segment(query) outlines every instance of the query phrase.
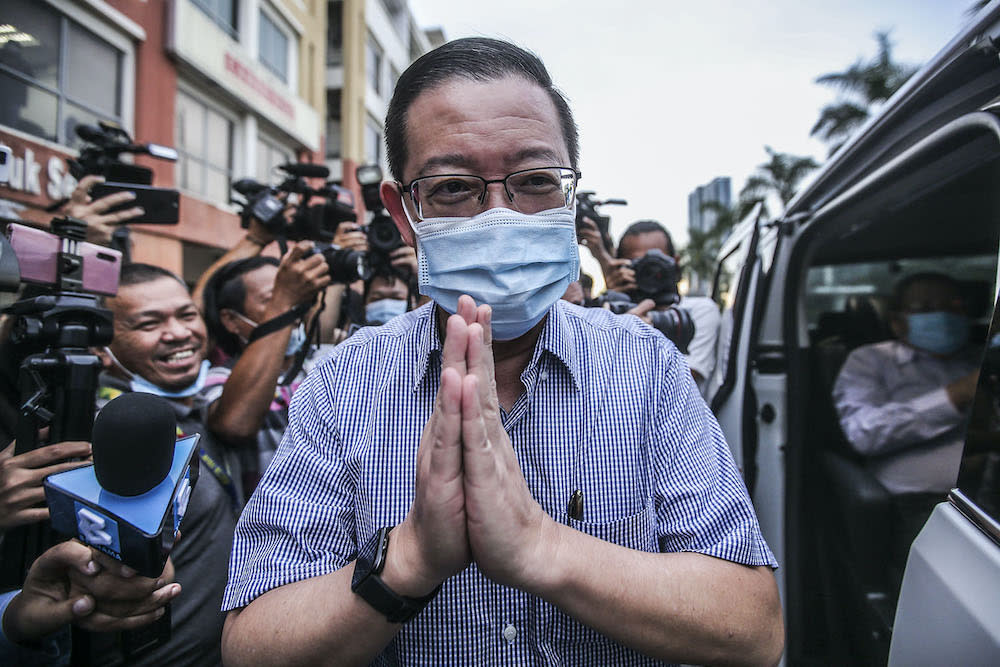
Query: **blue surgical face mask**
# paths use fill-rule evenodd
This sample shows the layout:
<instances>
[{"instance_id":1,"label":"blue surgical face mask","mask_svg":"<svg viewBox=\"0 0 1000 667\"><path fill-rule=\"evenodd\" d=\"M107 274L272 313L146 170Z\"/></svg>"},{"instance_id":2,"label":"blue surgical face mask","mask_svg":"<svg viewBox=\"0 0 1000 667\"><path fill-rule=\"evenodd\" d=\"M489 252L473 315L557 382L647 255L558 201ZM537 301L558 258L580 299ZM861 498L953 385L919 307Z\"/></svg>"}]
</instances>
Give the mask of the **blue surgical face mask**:
<instances>
[{"instance_id":1,"label":"blue surgical face mask","mask_svg":"<svg viewBox=\"0 0 1000 667\"><path fill-rule=\"evenodd\" d=\"M133 392L141 392L153 394L166 398L187 398L198 394L205 386L208 372L210 367L210 362L206 360L202 362L197 378L193 383L182 389L174 391L167 390L134 373L130 382L130 386Z\"/></svg>"},{"instance_id":2,"label":"blue surgical face mask","mask_svg":"<svg viewBox=\"0 0 1000 667\"><path fill-rule=\"evenodd\" d=\"M149 393L166 398L188 398L197 394L204 388L211 363L205 359L201 364L197 378L189 385L179 390L168 390L149 381L125 367L108 347L104 347L104 351L115 365L129 377L129 385L133 392Z\"/></svg>"},{"instance_id":3,"label":"blue surgical face mask","mask_svg":"<svg viewBox=\"0 0 1000 667\"><path fill-rule=\"evenodd\" d=\"M912 313L906 315L908 327L907 341L913 346L936 355L947 356L959 351L965 346L969 338L969 318L963 315L945 311L934 311L936 312Z\"/></svg>"},{"instance_id":4,"label":"blue surgical face mask","mask_svg":"<svg viewBox=\"0 0 1000 667\"><path fill-rule=\"evenodd\" d=\"M407 301L404 299L396 299L386 298L373 301L366 305L365 314L365 318L368 325L380 325L384 324L393 318L406 312L407 308Z\"/></svg>"},{"instance_id":5,"label":"blue surgical face mask","mask_svg":"<svg viewBox=\"0 0 1000 667\"><path fill-rule=\"evenodd\" d=\"M418 252L420 293L429 297L449 313L456 313L459 296L466 293L478 303L492 306L492 333L496 340L510 340L522 336L539 322L580 272L574 212L565 208L528 215L505 208L494 208L471 218L436 218L426 219L414 225Z\"/></svg>"}]
</instances>

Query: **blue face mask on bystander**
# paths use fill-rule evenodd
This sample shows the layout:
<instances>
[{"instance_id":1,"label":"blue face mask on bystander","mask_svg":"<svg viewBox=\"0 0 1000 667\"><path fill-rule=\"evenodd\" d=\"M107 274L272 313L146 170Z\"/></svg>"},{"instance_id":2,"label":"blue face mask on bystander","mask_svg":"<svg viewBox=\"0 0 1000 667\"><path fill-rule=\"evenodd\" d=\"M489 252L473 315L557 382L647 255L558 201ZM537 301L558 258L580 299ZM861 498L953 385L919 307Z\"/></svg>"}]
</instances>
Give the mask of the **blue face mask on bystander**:
<instances>
[{"instance_id":1,"label":"blue face mask on bystander","mask_svg":"<svg viewBox=\"0 0 1000 667\"><path fill-rule=\"evenodd\" d=\"M936 355L947 356L959 351L965 346L969 338L969 318L963 315L947 311L920 312L906 314L908 329L907 340L912 346L926 351Z\"/></svg>"},{"instance_id":2,"label":"blue face mask on bystander","mask_svg":"<svg viewBox=\"0 0 1000 667\"><path fill-rule=\"evenodd\" d=\"M404 299L398 299L386 298L373 301L367 304L365 310L365 317L367 325L380 325L384 324L393 318L406 312L407 308L407 301Z\"/></svg>"},{"instance_id":3,"label":"blue face mask on bystander","mask_svg":"<svg viewBox=\"0 0 1000 667\"><path fill-rule=\"evenodd\" d=\"M420 293L429 297L449 313L456 313L459 296L468 294L479 304L489 304L492 309L492 332L495 340L510 340L522 336L539 322L580 273L574 212L566 208L532 214L527 214L504 208L494 208L470 218L428 218L414 225L418 248Z\"/></svg>"}]
</instances>

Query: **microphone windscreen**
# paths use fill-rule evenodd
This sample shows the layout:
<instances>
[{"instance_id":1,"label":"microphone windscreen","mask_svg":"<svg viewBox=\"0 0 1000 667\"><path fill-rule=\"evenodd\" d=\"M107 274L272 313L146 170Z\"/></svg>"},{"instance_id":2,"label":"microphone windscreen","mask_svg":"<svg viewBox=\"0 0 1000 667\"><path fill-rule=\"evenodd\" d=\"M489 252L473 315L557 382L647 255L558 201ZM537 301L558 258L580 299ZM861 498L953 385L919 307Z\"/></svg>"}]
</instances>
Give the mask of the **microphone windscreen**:
<instances>
[{"instance_id":1,"label":"microphone windscreen","mask_svg":"<svg viewBox=\"0 0 1000 667\"><path fill-rule=\"evenodd\" d=\"M78 136L85 141L96 144L104 144L105 134L100 128L92 125L78 124L75 129Z\"/></svg>"},{"instance_id":2,"label":"microphone windscreen","mask_svg":"<svg viewBox=\"0 0 1000 667\"><path fill-rule=\"evenodd\" d=\"M327 178L329 175L329 168L322 164L310 163L286 163L279 166L279 168L296 177L317 178Z\"/></svg>"},{"instance_id":3,"label":"microphone windscreen","mask_svg":"<svg viewBox=\"0 0 1000 667\"><path fill-rule=\"evenodd\" d=\"M135 496L145 493L160 483L169 473L173 460L176 438L176 415L170 404L161 397L146 393L136 392L122 394L105 405L94 421L92 447L95 477L103 489L120 496Z\"/></svg>"}]
</instances>

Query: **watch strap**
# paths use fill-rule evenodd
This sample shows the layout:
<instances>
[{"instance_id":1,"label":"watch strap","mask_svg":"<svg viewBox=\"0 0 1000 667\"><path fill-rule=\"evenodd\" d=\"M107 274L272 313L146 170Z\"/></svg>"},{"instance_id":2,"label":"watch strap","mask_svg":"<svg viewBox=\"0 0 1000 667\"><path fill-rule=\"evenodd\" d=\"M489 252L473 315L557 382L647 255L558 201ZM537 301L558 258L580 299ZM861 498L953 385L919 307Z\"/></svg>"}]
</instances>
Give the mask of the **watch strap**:
<instances>
[{"instance_id":1,"label":"watch strap","mask_svg":"<svg viewBox=\"0 0 1000 667\"><path fill-rule=\"evenodd\" d=\"M400 595L394 591L382 580L380 575L384 567L384 560L388 545L388 534L392 527L380 529L368 542L359 554L355 564L355 570L352 582L352 590L389 621L395 623L405 623L417 615L440 591L440 585L426 596L418 598Z\"/></svg>"}]
</instances>

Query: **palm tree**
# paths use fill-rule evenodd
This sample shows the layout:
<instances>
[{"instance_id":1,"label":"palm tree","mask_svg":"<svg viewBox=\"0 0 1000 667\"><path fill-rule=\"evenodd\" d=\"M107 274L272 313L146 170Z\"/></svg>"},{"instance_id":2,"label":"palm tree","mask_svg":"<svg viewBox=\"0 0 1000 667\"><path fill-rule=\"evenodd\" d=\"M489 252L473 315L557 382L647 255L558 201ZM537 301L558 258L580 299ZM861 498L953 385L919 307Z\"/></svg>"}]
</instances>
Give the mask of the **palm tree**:
<instances>
[{"instance_id":1,"label":"palm tree","mask_svg":"<svg viewBox=\"0 0 1000 667\"><path fill-rule=\"evenodd\" d=\"M749 214L756 202L741 199L731 206L726 206L716 201L705 202L701 207L701 211L714 213L714 221L711 228L704 230L690 229L688 245L681 249L680 258L681 265L687 271L689 282L693 285L700 284L702 280L712 280L718 260L718 255L723 243L732 229Z\"/></svg>"},{"instance_id":2,"label":"palm tree","mask_svg":"<svg viewBox=\"0 0 1000 667\"><path fill-rule=\"evenodd\" d=\"M918 68L914 66L894 62L892 56L892 45L887 31L880 31L874 34L878 45L878 52L873 60L866 62L860 59L844 71L822 75L816 79L817 83L839 89L844 96L821 110L819 118L809 133L830 144L830 154L835 153L868 118L875 105L889 99L909 78Z\"/></svg>"},{"instance_id":3,"label":"palm tree","mask_svg":"<svg viewBox=\"0 0 1000 667\"><path fill-rule=\"evenodd\" d=\"M783 205L787 205L794 196L802 179L810 172L818 168L819 164L811 157L777 152L769 146L764 147L770 159L757 167L757 171L748 178L738 197L745 213L758 202L765 203L768 194L773 193L780 199ZM762 213L768 217L766 202Z\"/></svg>"}]
</instances>

